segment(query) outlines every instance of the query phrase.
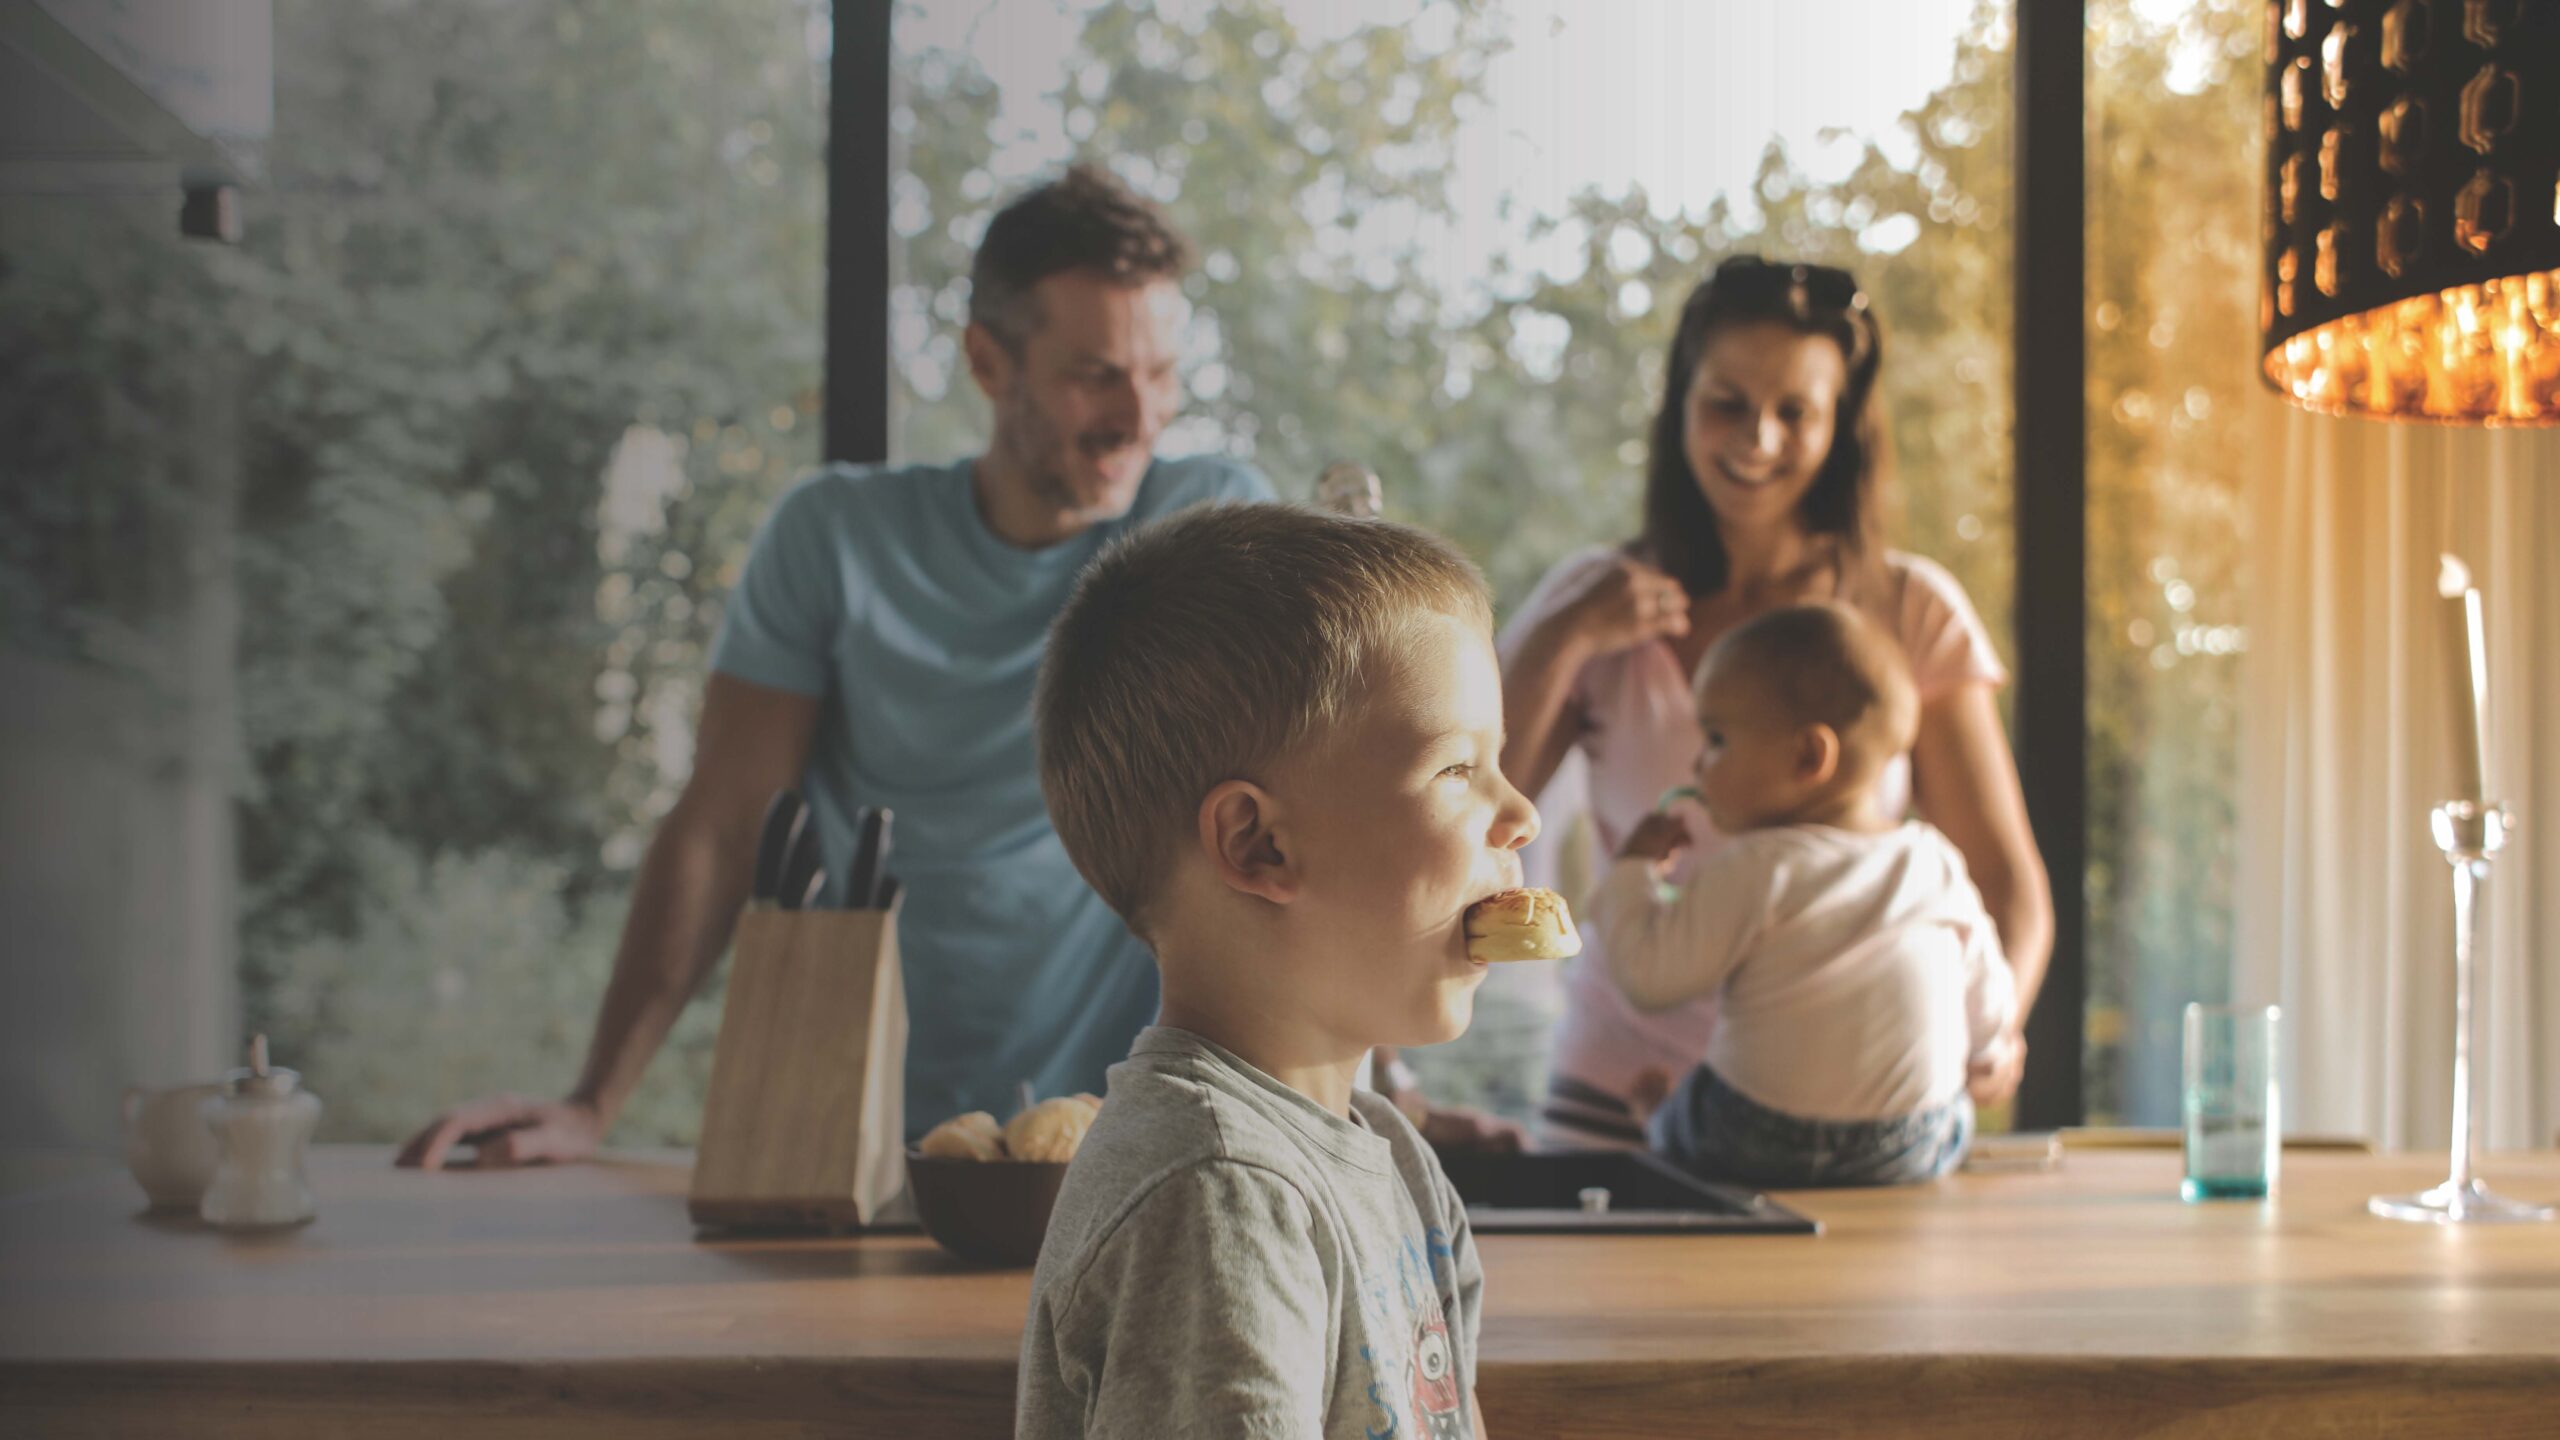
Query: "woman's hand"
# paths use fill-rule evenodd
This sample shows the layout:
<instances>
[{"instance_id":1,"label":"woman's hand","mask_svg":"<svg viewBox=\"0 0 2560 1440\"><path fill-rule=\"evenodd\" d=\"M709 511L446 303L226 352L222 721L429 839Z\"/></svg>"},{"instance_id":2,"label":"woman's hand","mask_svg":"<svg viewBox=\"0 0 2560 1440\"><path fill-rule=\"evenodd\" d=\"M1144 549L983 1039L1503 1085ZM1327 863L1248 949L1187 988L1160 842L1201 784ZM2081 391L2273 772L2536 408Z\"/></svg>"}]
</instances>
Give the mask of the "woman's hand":
<instances>
[{"instance_id":1,"label":"woman's hand","mask_svg":"<svg viewBox=\"0 0 2560 1440\"><path fill-rule=\"evenodd\" d=\"M1506 636L1502 648L1505 719L1509 737L1500 758L1504 772L1524 793L1534 797L1542 792L1586 725L1572 691L1586 663L1657 638L1688 633L1688 595L1677 581L1657 569L1621 555L1612 554L1557 581L1557 602L1521 632Z\"/></svg>"},{"instance_id":2,"label":"woman's hand","mask_svg":"<svg viewBox=\"0 0 2560 1440\"><path fill-rule=\"evenodd\" d=\"M1572 626L1592 656L1612 654L1658 638L1684 636L1689 630L1689 597L1680 582L1656 568L1630 558L1618 557L1613 564L1595 570L1583 586L1558 612Z\"/></svg>"},{"instance_id":3,"label":"woman's hand","mask_svg":"<svg viewBox=\"0 0 2560 1440\"><path fill-rule=\"evenodd\" d=\"M1526 1148L1527 1132L1520 1124L1468 1107L1433 1105L1423 1093L1418 1076L1393 1047L1378 1047L1375 1052L1374 1090L1393 1104L1435 1150L1495 1153L1518 1153Z\"/></svg>"},{"instance_id":4,"label":"woman's hand","mask_svg":"<svg viewBox=\"0 0 2560 1440\"><path fill-rule=\"evenodd\" d=\"M1454 1106L1426 1106L1416 1127L1435 1151L1510 1154L1521 1153L1527 1146L1527 1132L1521 1125L1476 1109Z\"/></svg>"}]
</instances>

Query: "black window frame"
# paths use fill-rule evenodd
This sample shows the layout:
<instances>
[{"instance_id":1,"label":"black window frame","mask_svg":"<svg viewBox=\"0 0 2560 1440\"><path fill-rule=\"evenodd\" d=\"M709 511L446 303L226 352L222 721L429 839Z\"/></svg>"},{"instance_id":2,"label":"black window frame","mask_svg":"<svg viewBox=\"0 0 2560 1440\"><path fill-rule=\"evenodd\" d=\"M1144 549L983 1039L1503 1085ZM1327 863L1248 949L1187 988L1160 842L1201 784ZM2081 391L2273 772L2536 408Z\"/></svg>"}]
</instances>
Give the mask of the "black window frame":
<instances>
[{"instance_id":1,"label":"black window frame","mask_svg":"<svg viewBox=\"0 0 2560 1440\"><path fill-rule=\"evenodd\" d=\"M2084 1050L2087 815L2086 481L2085 0L2015 0L2013 181L2017 204L2013 225L2013 542L2015 546L2015 747L2032 827L2050 877L2055 931L2051 960L2026 1029L2028 1064L2014 1112L2019 1128L2040 1129L2080 1123L2085 1117Z\"/></svg>"},{"instance_id":2,"label":"black window frame","mask_svg":"<svg viewBox=\"0 0 2560 1440\"><path fill-rule=\"evenodd\" d=\"M890 404L890 223L892 79L891 50L894 0L836 0L832 8L827 176L825 311L823 340L822 457L826 462L877 463L887 460Z\"/></svg>"}]
</instances>

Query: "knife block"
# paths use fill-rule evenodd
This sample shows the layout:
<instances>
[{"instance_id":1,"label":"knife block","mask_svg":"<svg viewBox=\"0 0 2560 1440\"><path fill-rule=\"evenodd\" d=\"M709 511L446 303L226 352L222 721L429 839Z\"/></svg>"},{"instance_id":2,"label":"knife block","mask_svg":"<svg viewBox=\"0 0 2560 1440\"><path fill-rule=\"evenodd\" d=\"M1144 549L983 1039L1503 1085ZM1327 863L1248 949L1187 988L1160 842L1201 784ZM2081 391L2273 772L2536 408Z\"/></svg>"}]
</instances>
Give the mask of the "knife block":
<instances>
[{"instance_id":1,"label":"knife block","mask_svg":"<svg viewBox=\"0 0 2560 1440\"><path fill-rule=\"evenodd\" d=\"M707 1228L774 1230L849 1230L873 1223L905 1186L903 1076L908 1027L893 905L886 910L748 910L739 921L687 1208L694 1223Z\"/></svg>"}]
</instances>

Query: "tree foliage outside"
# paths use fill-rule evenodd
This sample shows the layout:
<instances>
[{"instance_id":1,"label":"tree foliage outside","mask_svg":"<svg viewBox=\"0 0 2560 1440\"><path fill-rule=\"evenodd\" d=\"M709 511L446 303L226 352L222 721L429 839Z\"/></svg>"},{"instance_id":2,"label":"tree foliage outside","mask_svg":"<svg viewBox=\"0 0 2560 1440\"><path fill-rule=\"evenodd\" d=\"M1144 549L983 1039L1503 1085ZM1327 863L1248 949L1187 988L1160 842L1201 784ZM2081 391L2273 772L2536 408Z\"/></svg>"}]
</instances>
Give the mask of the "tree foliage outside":
<instances>
[{"instance_id":1,"label":"tree foliage outside","mask_svg":"<svg viewBox=\"0 0 2560 1440\"><path fill-rule=\"evenodd\" d=\"M2089 78L2088 619L2090 999L2085 1077L2093 1113L2159 1125L2179 1118L2181 1013L2186 1002L2227 999L2234 938L2239 667L2245 652L2246 486L2257 476L2248 408L2263 388L2256 374L2262 6L2242 0L2204 0L2164 19L2148 4L2092 5Z\"/></svg>"},{"instance_id":2,"label":"tree foliage outside","mask_svg":"<svg viewBox=\"0 0 2560 1440\"><path fill-rule=\"evenodd\" d=\"M236 250L180 245L161 214L64 201L0 220L0 413L15 450L0 498L0 614L10 643L134 667L155 588L132 543L183 510L172 415L206 366L232 377L240 439L242 953L251 1014L330 1102L326 1134L381 1140L467 1093L560 1088L578 1063L643 841L682 781L708 640L755 523L816 451L824 212L824 6L816 0L565 0L555 3L278 0L276 132ZM1514 217L1522 239L1564 237L1580 264L1452 277L1414 237L1453 216L1445 155L1500 46L1531 43L1485 3L1415 3L1339 36L1300 36L1281 3L1085 7L1053 103L1076 148L1163 199L1200 245L1186 442L1248 456L1299 496L1327 460L1354 455L1383 473L1393 513L1452 536L1484 565L1506 607L1564 553L1631 534L1664 347L1679 301L1717 256L1746 249L1856 266L1886 325L1886 394L1902 477L1897 543L1948 563L2006 644L2011 576L2008 10L1981 6L1895 160L1873 143L1844 179L1812 180L1773 147L1746 197L1683 216L1597 183L1559 215ZM2248 364L2250 7L2213 0L2171 23L2129 0L2094 0L2091 669L2095 1004L2148 1018L2216 975L2229 946L2230 724L2236 422ZM969 249L1003 193L990 176L998 93L966 53L899 55L895 443L911 459L969 454L986 431L956 351ZM1541 1089L1551 993L1491 993L1470 1038L1419 1059L1445 1095L1522 1113ZM626 1143L690 1140L715 1016L695 1006L616 1134ZM2093 1025L2098 1109L2120 1107L2118 1043L2140 1045L2145 1021Z\"/></svg>"},{"instance_id":3,"label":"tree foliage outside","mask_svg":"<svg viewBox=\"0 0 2560 1440\"><path fill-rule=\"evenodd\" d=\"M491 1088L556 1089L576 1067L641 838L679 785L709 624L753 525L792 474L813 461L822 295L824 75L806 3L281 1L275 8L276 127L236 250L178 242L166 206L57 199L11 208L0 297L0 421L26 465L7 485L9 550L0 553L10 644L140 667L155 608L152 537L179 523L189 377L228 374L242 450L238 516L241 916L246 1016L330 1103L324 1134L384 1138L443 1102ZM636 1105L627 1138L670 1139L691 1133L709 1032L697 1014Z\"/></svg>"},{"instance_id":4,"label":"tree foliage outside","mask_svg":"<svg viewBox=\"0 0 2560 1440\"><path fill-rule=\"evenodd\" d=\"M1872 142L1846 180L1817 184L1771 147L1744 203L1715 202L1704 214L1663 214L1644 193L1593 185L1560 215L1519 217L1523 240L1566 241L1580 263L1467 277L1432 274L1416 233L1453 215L1445 160L1497 46L1513 44L1498 10L1456 5L1409 7L1444 17L1431 28L1406 15L1321 42L1300 38L1281 4L1095 8L1061 70L1057 124L1079 149L1157 195L1200 243L1208 260L1191 293L1208 328L1191 432L1261 465L1286 494L1304 496L1328 460L1356 456L1381 472L1392 513L1455 539L1484 566L1506 611L1546 568L1575 549L1632 534L1665 349L1681 300L1719 256L1748 250L1855 266L1884 320L1886 401L1904 473L1902 542L1949 563L2005 636L2009 596L2008 85L2006 8L1986 6L1953 56L1949 82L1910 118L1917 160L1898 168ZM900 113L912 186L896 213L905 244L896 313L956 318L965 303L965 244L1001 200L986 138L998 96L963 54L920 55ZM1507 977L1483 991L1469 1038L1415 1059L1438 1092L1524 1115L1542 1093L1555 986ZM984 405L948 362L896 374L896 439L917 459L960 453L983 431ZM1908 239L1890 256L1861 245L1871 233Z\"/></svg>"},{"instance_id":5,"label":"tree foliage outside","mask_svg":"<svg viewBox=\"0 0 2560 1440\"><path fill-rule=\"evenodd\" d=\"M2016 544L2012 526L2010 7L1983 3L1952 50L1948 80L1905 118L1910 146L1867 145L1844 179L1814 181L1772 146L1744 201L1666 216L1640 191L1594 184L1560 215L1520 217L1523 240L1565 235L1579 263L1474 277L1431 274L1421 249L1341 239L1338 217L1388 217L1389 235L1450 215L1445 157L1495 47L1536 41L1506 33L1500 11L1450 5L1434 46L1407 17L1317 45L1300 41L1280 4L1097 9L1055 95L1059 125L1080 151L1159 195L1211 257L1192 297L1214 326L1192 408L1211 444L1254 458L1287 493L1302 494L1327 460L1354 455L1382 472L1393 513L1459 540L1485 567L1507 609L1563 554L1632 533L1667 339L1681 299L1719 256L1746 250L1851 266L1861 276L1886 330L1884 392L1901 478L1894 541L1949 565L2007 647ZM2257 6L2202 0L2181 14L2126 0L2093 0L2091 17L2090 362L2090 1108L2097 1117L2173 1117L2178 1007L2222 995L2231 939L2233 703L2238 655L2240 414L2250 388ZM953 320L965 303L965 243L1001 199L987 178L998 95L964 53L920 55L900 113L914 185L902 195L899 313ZM1550 993L1489 987L1474 1034L1420 1063L1444 1087L1519 1113L1539 1094ZM897 441L919 459L961 453L983 429L983 406L948 362L896 373ZM1207 83L1242 71L1260 84Z\"/></svg>"}]
</instances>

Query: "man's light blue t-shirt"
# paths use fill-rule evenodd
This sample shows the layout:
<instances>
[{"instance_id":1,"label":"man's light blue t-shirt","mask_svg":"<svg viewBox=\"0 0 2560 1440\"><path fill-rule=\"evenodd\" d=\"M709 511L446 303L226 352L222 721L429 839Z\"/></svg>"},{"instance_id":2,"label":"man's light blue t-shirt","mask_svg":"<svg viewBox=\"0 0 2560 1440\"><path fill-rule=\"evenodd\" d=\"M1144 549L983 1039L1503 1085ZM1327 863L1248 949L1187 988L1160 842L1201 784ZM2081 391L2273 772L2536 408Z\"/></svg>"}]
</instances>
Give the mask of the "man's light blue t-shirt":
<instances>
[{"instance_id":1,"label":"man's light blue t-shirt","mask_svg":"<svg viewBox=\"0 0 2560 1440\"><path fill-rule=\"evenodd\" d=\"M910 1017L905 1116L910 1136L969 1109L1009 1114L1024 1079L1043 1097L1103 1089L1105 1068L1121 1060L1157 1009L1157 975L1148 952L1080 878L1047 819L1036 772L1031 699L1047 632L1083 567L1111 540L1148 521L1201 502L1271 500L1268 481L1235 461L1204 457L1154 462L1128 515L1045 550L1016 550L986 528L972 494L972 466L827 467L795 486L764 524L728 604L711 661L718 673L823 700L804 782L834 886L850 860L858 804L895 812L890 869L904 884L899 934Z\"/></svg>"}]
</instances>

